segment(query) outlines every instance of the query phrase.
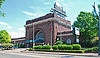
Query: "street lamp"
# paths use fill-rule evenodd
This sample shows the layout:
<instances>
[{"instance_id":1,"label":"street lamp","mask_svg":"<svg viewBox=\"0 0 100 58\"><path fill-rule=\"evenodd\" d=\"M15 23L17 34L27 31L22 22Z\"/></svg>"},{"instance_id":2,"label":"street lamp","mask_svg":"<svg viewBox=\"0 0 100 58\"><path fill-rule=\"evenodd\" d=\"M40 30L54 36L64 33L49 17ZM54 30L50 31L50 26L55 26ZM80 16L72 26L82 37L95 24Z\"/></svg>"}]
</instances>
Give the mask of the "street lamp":
<instances>
[{"instance_id":1,"label":"street lamp","mask_svg":"<svg viewBox=\"0 0 100 58\"><path fill-rule=\"evenodd\" d=\"M94 5L91 6L93 6L95 15L99 17L98 18L99 22L98 21L99 25L99 54L98 54L100 57L100 12L97 5L96 5L94 1Z\"/></svg>"}]
</instances>

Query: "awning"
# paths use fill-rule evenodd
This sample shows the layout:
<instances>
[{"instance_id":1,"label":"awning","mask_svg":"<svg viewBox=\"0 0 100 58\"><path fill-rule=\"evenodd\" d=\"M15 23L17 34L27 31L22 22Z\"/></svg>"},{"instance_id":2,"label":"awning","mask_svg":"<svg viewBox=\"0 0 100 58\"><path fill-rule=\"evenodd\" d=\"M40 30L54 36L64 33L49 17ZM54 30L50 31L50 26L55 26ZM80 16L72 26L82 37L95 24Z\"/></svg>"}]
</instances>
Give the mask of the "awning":
<instances>
[{"instance_id":1,"label":"awning","mask_svg":"<svg viewBox=\"0 0 100 58\"><path fill-rule=\"evenodd\" d=\"M25 43L36 42L43 42L45 41L40 39L38 40L29 40L25 41Z\"/></svg>"}]
</instances>

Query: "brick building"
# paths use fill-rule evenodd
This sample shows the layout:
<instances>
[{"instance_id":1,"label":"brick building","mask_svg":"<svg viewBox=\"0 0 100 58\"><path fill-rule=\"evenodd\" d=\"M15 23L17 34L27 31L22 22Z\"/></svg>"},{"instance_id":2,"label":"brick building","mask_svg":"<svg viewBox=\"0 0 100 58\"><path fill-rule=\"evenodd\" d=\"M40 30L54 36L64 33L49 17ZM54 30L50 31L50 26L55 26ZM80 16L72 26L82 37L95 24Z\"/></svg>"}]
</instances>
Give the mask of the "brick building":
<instances>
[{"instance_id":1,"label":"brick building","mask_svg":"<svg viewBox=\"0 0 100 58\"><path fill-rule=\"evenodd\" d=\"M26 21L25 30L26 28L26 40L25 41L26 47L32 47L34 42L34 45L41 45L46 44L47 46L47 44L51 45L55 44L55 42L59 40L64 42L65 43L70 44L74 43L75 40L74 39L73 32L71 30L71 22L70 21L65 19L66 16L67 18L66 13L61 6L57 5L60 3L56 2L54 5L54 8L51 9L51 13L49 13L41 17Z\"/></svg>"},{"instance_id":2,"label":"brick building","mask_svg":"<svg viewBox=\"0 0 100 58\"><path fill-rule=\"evenodd\" d=\"M17 44L17 45L20 44L25 44L26 47L32 47L34 45L54 45L56 41L60 41L59 40L64 42L66 44L72 44L80 41L77 39L79 37L75 35L79 35L79 31L76 32L75 30L77 30L77 28L72 29L75 31L72 31L71 28L71 21L65 19L66 16L67 18L66 13L57 1L54 5L54 8L51 8L51 13L45 14L47 15L41 16L41 17L26 21L25 28L26 30L25 37L17 38L12 38L12 43Z\"/></svg>"}]
</instances>

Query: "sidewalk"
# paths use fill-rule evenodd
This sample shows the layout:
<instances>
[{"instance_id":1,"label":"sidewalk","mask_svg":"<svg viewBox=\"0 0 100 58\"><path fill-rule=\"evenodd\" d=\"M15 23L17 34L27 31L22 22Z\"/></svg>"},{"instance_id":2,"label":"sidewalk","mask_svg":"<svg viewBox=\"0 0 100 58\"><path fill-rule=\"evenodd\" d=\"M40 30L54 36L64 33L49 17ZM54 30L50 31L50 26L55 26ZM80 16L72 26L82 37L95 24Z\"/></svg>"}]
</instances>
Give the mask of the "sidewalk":
<instances>
[{"instance_id":1,"label":"sidewalk","mask_svg":"<svg viewBox=\"0 0 100 58\"><path fill-rule=\"evenodd\" d=\"M28 53L32 53L45 54L50 54L61 55L65 55L78 56L82 56L95 57L99 57L98 54L99 53L70 53L58 52L49 52L37 51L28 51L25 49L16 49L12 50L5 50L7 53L7 51L10 52L15 52L19 53L20 52ZM25 52L25 50L26 50L26 51Z\"/></svg>"},{"instance_id":2,"label":"sidewalk","mask_svg":"<svg viewBox=\"0 0 100 58\"><path fill-rule=\"evenodd\" d=\"M29 53L33 53L46 54L52 54L61 55L65 55L78 56L82 56L95 57L99 57L98 54L99 53L69 53L57 52L49 52L37 51L23 51L21 52Z\"/></svg>"}]
</instances>

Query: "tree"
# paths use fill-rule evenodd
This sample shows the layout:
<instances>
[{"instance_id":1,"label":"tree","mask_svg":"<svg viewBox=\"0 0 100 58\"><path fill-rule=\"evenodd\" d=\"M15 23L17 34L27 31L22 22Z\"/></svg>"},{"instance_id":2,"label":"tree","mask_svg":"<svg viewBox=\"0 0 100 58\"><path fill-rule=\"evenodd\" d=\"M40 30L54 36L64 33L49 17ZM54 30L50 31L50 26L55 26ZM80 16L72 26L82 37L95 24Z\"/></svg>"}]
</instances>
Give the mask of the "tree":
<instances>
[{"instance_id":1,"label":"tree","mask_svg":"<svg viewBox=\"0 0 100 58\"><path fill-rule=\"evenodd\" d=\"M0 10L0 16L4 16L6 14L4 13ZM5 0L0 0L0 7L1 9L2 4Z\"/></svg>"},{"instance_id":2,"label":"tree","mask_svg":"<svg viewBox=\"0 0 100 58\"><path fill-rule=\"evenodd\" d=\"M95 18L93 14L89 12L85 12L81 11L77 18L77 21L74 22L73 27L78 27L80 30L80 36L82 40L83 38L83 41L91 40L92 39L96 36L98 36L98 18L97 17Z\"/></svg>"},{"instance_id":3,"label":"tree","mask_svg":"<svg viewBox=\"0 0 100 58\"><path fill-rule=\"evenodd\" d=\"M7 31L5 30L1 30L0 33L0 43L10 43L11 42L11 38Z\"/></svg>"}]
</instances>

